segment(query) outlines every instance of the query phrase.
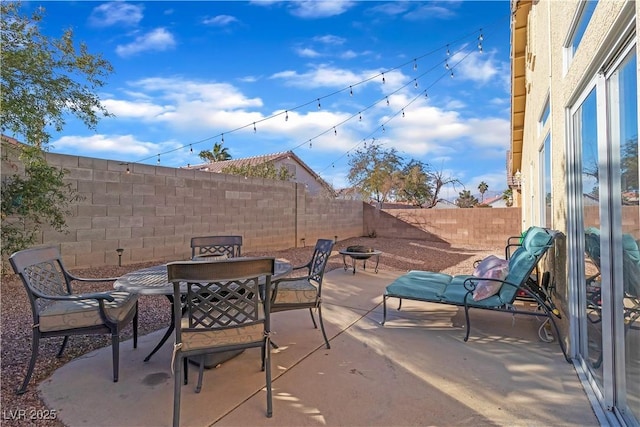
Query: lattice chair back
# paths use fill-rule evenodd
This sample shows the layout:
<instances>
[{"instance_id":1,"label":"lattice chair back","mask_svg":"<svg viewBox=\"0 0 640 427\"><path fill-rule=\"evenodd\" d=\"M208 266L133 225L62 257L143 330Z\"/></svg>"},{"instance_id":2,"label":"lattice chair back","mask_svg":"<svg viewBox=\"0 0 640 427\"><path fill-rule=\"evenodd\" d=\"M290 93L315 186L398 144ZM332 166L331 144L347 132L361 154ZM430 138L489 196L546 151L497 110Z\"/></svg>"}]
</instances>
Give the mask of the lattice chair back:
<instances>
[{"instance_id":1,"label":"lattice chair back","mask_svg":"<svg viewBox=\"0 0 640 427\"><path fill-rule=\"evenodd\" d=\"M267 397L267 417L272 415L272 393L271 389L269 296L271 285L271 277L274 273L275 259L267 257L235 258L212 263L194 262L190 261L169 263L167 269L169 281L173 283L175 301L183 300L183 310L175 310L175 341L173 363L175 371L174 398L174 426L180 425L180 392L182 383L180 370L187 369L186 358L205 354L238 350L253 347L262 347L262 362L266 375ZM202 384L202 369L201 367L198 385ZM261 298L262 291L266 296L266 300Z\"/></svg>"},{"instance_id":2,"label":"lattice chair back","mask_svg":"<svg viewBox=\"0 0 640 427\"><path fill-rule=\"evenodd\" d=\"M191 247L192 251L191 260L213 257L236 258L241 256L241 249L243 241L242 236L230 235L232 236L213 236L193 237L191 240Z\"/></svg>"},{"instance_id":3,"label":"lattice chair back","mask_svg":"<svg viewBox=\"0 0 640 427\"><path fill-rule=\"evenodd\" d=\"M61 357L71 335L102 334L110 334L112 339L113 375L114 382L118 382L119 370L119 345L120 333L129 323L133 323L133 347L137 347L138 304L136 295L115 291L109 286L108 290L100 292L74 293L71 282L112 282L118 278L81 278L69 273L64 267L59 249L53 245L22 250L10 255L9 260L15 273L19 275L29 297L33 317L32 330L32 354L22 386L17 391L18 395L24 393L32 375L38 355L39 342L41 338L56 337L60 336L64 337L57 356Z\"/></svg>"},{"instance_id":4,"label":"lattice chair back","mask_svg":"<svg viewBox=\"0 0 640 427\"><path fill-rule=\"evenodd\" d=\"M309 267L309 280L313 281L317 284L319 288L321 287L326 266L335 242L329 239L318 239L314 251Z\"/></svg>"}]
</instances>

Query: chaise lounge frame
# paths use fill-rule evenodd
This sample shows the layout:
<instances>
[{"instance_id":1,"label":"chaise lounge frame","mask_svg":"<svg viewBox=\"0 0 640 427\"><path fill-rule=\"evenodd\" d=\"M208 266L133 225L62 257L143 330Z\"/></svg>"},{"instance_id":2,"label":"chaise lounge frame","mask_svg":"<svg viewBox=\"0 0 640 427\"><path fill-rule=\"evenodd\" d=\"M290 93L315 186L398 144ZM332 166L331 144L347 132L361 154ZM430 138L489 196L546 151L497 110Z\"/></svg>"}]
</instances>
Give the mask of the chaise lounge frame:
<instances>
[{"instance_id":1,"label":"chaise lounge frame","mask_svg":"<svg viewBox=\"0 0 640 427\"><path fill-rule=\"evenodd\" d=\"M509 272L504 280L475 277L471 275L462 275L452 276L442 273L413 270L400 277L386 287L383 297L383 320L380 324L385 325L387 314L387 299L397 297L400 301L398 308L400 310L403 299L452 305L464 307L466 328L465 342L467 342L470 334L470 319L469 312L471 308L542 317L551 324L566 361L571 363L554 317L560 318L560 314L549 298L543 299L540 292L532 289L527 282L543 257L562 233L557 231L539 227L530 227L523 236L521 244L509 256ZM480 281L489 281L498 282L502 284L497 294L476 302L473 298L473 293ZM517 298L521 300L523 296L537 304L537 311L518 308L514 303Z\"/></svg>"}]
</instances>

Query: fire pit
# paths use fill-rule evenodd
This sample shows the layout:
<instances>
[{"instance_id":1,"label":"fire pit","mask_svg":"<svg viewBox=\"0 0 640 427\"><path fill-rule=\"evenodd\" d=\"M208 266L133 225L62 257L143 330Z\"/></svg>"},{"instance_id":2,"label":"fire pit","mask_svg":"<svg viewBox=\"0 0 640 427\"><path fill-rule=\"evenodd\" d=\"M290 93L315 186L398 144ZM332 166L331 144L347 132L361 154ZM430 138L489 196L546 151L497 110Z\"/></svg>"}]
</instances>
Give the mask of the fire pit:
<instances>
[{"instance_id":1,"label":"fire pit","mask_svg":"<svg viewBox=\"0 0 640 427\"><path fill-rule=\"evenodd\" d=\"M351 258L351 266L354 275L356 272L356 260L363 260L363 270L366 270L366 261L370 258L374 256L376 257L375 273L378 273L379 256L382 252L371 247L362 246L361 244L356 246L350 246L343 250L339 251L343 258L344 270L346 271L349 267L346 261L347 256Z\"/></svg>"}]
</instances>

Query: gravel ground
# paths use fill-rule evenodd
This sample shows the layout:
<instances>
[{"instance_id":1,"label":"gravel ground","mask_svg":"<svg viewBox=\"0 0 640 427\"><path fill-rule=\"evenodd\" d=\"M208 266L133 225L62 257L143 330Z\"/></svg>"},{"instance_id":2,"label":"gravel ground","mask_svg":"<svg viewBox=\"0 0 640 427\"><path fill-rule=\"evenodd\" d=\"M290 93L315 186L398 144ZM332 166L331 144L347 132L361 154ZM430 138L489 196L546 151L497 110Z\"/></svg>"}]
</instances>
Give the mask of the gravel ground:
<instances>
[{"instance_id":1,"label":"gravel ground","mask_svg":"<svg viewBox=\"0 0 640 427\"><path fill-rule=\"evenodd\" d=\"M2 424L6 426L63 426L60 421L42 419L47 409L37 391L37 385L48 377L58 368L74 358L96 349L110 345L110 338L106 336L72 336L61 359L55 357L61 343L61 338L41 339L39 354L34 373L26 393L18 397L14 392L22 383L31 353L31 336L30 327L32 320L28 299L19 278L13 274L2 277L1 290L1 390ZM473 261L490 254L501 254L504 248L492 247L452 247L445 244L416 239L353 238L336 243L334 251L342 250L351 245L362 245L381 250L379 269L404 271L415 269L445 272L451 274L467 273L473 270ZM168 300L151 296L144 296L139 299L139 334L143 335L168 326L170 318L170 310ZM113 266L85 269L74 269L73 273L82 277L117 277L134 270L158 264L157 261L119 267ZM243 253L247 256L272 256L288 260L295 266L305 264L311 257L313 246L278 251ZM326 271L343 267L341 256L336 254L330 258ZM108 282L75 289L85 291L93 291L111 289ZM16 420L17 411L24 411L27 417L34 415L34 420ZM122 339L129 339L132 333L129 326L122 335Z\"/></svg>"}]
</instances>

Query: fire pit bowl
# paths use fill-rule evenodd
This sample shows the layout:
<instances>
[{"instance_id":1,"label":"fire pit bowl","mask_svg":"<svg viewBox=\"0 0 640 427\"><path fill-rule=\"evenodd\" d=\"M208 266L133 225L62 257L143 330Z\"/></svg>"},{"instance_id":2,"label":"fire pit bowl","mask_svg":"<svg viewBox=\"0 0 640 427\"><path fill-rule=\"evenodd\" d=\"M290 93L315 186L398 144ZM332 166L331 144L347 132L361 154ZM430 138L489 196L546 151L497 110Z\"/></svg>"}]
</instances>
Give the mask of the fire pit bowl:
<instances>
[{"instance_id":1,"label":"fire pit bowl","mask_svg":"<svg viewBox=\"0 0 640 427\"><path fill-rule=\"evenodd\" d=\"M343 260L345 272L349 267L346 262L346 256L350 257L352 261L351 266L352 270L354 275L356 270L355 261L358 260L364 260L363 269L366 269L366 261L373 256L377 257L376 258L376 262L375 271L377 274L378 270L379 256L382 252L371 247L360 245L356 245L352 246L349 246L345 249L338 252L343 256Z\"/></svg>"}]
</instances>

